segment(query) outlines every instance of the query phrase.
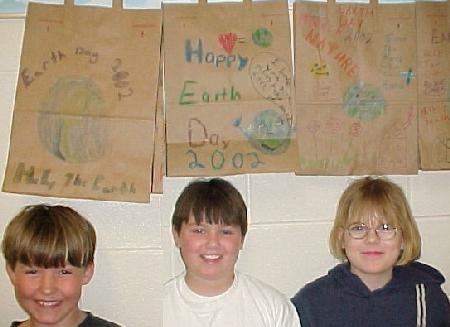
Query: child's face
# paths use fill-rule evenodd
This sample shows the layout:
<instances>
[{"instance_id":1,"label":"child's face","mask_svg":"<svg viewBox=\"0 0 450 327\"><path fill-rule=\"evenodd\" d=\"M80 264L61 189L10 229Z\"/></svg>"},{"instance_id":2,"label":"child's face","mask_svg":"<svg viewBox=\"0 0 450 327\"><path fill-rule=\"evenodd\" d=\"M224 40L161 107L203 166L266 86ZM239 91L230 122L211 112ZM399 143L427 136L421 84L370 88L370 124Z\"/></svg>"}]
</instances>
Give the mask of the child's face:
<instances>
[{"instance_id":1,"label":"child's face","mask_svg":"<svg viewBox=\"0 0 450 327\"><path fill-rule=\"evenodd\" d=\"M194 285L202 287L202 285L214 285L219 289L222 287L228 288L232 283L234 279L234 269L241 247L242 249L243 239L240 226L232 225L214 224L210 224L203 222L199 225L197 225L192 215L187 223L183 223L179 235L175 230L173 233L175 241L180 250L186 269L186 283L195 291L196 287Z\"/></svg>"},{"instance_id":2,"label":"child's face","mask_svg":"<svg viewBox=\"0 0 450 327\"><path fill-rule=\"evenodd\" d=\"M16 299L20 305L28 314L32 323L38 325L49 326L70 327L78 324L80 317L83 313L78 309L78 302L81 295L82 286L89 282L93 273L93 265L90 265L86 268L80 268L69 265L61 268L45 268L25 265L21 263L17 263L14 270L7 265L7 272L15 288Z\"/></svg>"},{"instance_id":3,"label":"child's face","mask_svg":"<svg viewBox=\"0 0 450 327\"><path fill-rule=\"evenodd\" d=\"M401 230L392 233L386 231L385 235L380 237L375 230L375 228L387 230L398 226L390 226L384 219L374 216L367 219L352 219L349 223L347 227L342 233L342 246L345 251L352 272L358 276L365 282L369 280L378 281L382 284L386 283L392 278L392 271L400 255L403 239ZM361 229L359 224L363 224L369 228L366 236L360 239L356 239L350 235L349 228Z\"/></svg>"}]
</instances>

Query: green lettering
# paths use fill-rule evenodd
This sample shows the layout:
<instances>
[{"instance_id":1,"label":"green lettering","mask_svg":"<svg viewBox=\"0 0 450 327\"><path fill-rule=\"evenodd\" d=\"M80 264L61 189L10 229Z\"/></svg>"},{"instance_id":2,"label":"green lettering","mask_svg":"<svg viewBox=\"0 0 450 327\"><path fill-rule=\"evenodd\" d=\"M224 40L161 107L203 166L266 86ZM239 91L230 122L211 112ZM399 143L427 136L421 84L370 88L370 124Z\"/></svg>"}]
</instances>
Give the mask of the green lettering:
<instances>
[{"instance_id":1,"label":"green lettering","mask_svg":"<svg viewBox=\"0 0 450 327\"><path fill-rule=\"evenodd\" d=\"M191 97L195 94L192 92L188 92L186 88L187 88L187 84L196 84L199 82L189 80L188 81L184 81L183 89L182 90L179 99L179 104L183 105L192 104L196 103L196 101L185 99L185 97Z\"/></svg>"}]
</instances>

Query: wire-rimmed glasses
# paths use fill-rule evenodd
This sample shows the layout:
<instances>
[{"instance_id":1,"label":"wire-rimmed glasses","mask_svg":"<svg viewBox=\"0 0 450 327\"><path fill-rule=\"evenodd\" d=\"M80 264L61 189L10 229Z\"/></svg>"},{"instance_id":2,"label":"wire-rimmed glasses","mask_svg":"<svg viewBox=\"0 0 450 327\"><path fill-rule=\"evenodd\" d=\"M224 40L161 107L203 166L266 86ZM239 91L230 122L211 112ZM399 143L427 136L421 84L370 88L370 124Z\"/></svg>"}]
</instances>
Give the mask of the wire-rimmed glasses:
<instances>
[{"instance_id":1,"label":"wire-rimmed glasses","mask_svg":"<svg viewBox=\"0 0 450 327\"><path fill-rule=\"evenodd\" d=\"M362 223L357 223L351 225L347 227L348 234L354 239L362 239L366 237L371 229L374 229L377 235L380 240L389 240L393 239L396 235L398 228L393 226L389 224L381 224L373 228L370 227Z\"/></svg>"}]
</instances>

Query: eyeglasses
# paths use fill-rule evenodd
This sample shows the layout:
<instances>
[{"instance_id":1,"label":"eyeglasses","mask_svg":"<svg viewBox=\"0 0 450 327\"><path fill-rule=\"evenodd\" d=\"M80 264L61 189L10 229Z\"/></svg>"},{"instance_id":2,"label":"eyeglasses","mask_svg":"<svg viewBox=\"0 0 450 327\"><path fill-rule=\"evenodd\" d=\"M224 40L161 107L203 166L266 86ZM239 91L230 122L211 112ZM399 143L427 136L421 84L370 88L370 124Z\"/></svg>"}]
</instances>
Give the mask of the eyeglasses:
<instances>
[{"instance_id":1,"label":"eyeglasses","mask_svg":"<svg viewBox=\"0 0 450 327\"><path fill-rule=\"evenodd\" d=\"M348 234L354 239L362 239L366 237L371 229L374 229L376 233L380 240L389 240L393 239L396 235L398 228L393 226L389 224L381 224L375 228L371 228L366 225L362 223L358 223L360 224L355 224L351 225L347 228Z\"/></svg>"}]
</instances>

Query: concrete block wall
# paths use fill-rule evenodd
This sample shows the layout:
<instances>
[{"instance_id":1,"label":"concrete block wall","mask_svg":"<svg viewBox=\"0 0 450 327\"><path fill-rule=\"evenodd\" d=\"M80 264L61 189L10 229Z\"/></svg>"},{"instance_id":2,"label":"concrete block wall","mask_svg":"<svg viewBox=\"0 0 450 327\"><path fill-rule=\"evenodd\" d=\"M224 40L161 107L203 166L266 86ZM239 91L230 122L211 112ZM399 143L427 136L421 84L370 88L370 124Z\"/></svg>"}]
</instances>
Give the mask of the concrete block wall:
<instances>
[{"instance_id":1,"label":"concrete block wall","mask_svg":"<svg viewBox=\"0 0 450 327\"><path fill-rule=\"evenodd\" d=\"M70 205L83 214L95 225L98 236L98 248L96 256L96 270L93 280L85 287L80 306L97 314L131 327L152 327L161 325L161 284L184 268L171 238L170 223L174 202L190 178L165 178L164 183L164 195L153 195L149 204L141 204L62 199L12 194L0 192L0 238L9 219L25 205L42 202ZM302 177L291 174L261 174L227 177L241 191L248 205L251 224L238 264L238 269L254 275L278 288L290 297L305 283L322 275L337 262L328 253L327 240L338 198L351 177ZM443 274L450 278L450 177L450 171L422 172L415 176L389 176L404 188L420 227L423 239L423 261L431 264L440 269ZM0 177L3 182L9 144L9 136L24 24L24 19L0 19ZM0 286L0 326L9 326L11 320L26 318L25 315L15 302L13 290L3 269L4 259L0 257ZM444 285L445 292L450 293L450 282Z\"/></svg>"}]
</instances>

